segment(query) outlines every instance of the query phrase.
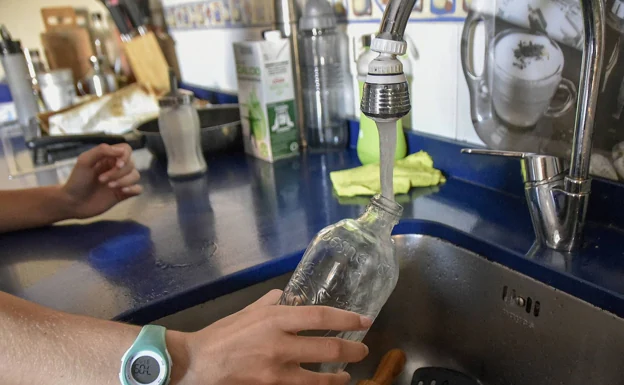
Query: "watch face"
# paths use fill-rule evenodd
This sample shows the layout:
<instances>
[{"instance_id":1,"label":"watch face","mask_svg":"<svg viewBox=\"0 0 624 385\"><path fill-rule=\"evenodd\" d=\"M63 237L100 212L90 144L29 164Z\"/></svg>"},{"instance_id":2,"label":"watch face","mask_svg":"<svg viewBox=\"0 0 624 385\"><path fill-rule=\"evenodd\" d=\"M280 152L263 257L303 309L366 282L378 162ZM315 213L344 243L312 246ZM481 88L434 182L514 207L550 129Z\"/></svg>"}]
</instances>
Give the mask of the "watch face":
<instances>
[{"instance_id":1,"label":"watch face","mask_svg":"<svg viewBox=\"0 0 624 385\"><path fill-rule=\"evenodd\" d=\"M157 380L159 376L160 372L160 366L158 362L155 358L145 355L147 356L140 356L132 363L131 370L131 375L134 380L140 384L150 384Z\"/></svg>"}]
</instances>

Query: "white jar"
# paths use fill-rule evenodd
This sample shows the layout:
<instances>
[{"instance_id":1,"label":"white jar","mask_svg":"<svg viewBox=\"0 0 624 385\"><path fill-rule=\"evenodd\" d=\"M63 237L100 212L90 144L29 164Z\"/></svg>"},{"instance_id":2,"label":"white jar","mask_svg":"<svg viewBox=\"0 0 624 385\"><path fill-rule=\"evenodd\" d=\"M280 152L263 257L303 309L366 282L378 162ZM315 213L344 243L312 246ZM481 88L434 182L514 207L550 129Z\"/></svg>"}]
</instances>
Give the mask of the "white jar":
<instances>
[{"instance_id":1,"label":"white jar","mask_svg":"<svg viewBox=\"0 0 624 385\"><path fill-rule=\"evenodd\" d=\"M193 98L192 94L175 90L159 100L160 111L159 116L159 130L165 146L167 157L167 170L169 177L174 178L186 177L205 173L207 169L201 146L201 137L199 116L192 104Z\"/></svg>"}]
</instances>

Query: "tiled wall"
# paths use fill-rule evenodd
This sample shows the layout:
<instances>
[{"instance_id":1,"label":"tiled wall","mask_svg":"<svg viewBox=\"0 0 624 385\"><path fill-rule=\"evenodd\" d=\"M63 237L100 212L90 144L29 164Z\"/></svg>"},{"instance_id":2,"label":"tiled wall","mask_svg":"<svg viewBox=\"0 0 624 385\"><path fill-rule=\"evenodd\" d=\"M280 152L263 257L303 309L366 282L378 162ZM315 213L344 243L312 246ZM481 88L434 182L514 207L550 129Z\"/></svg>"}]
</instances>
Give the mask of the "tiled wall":
<instances>
[{"instance_id":1,"label":"tiled wall","mask_svg":"<svg viewBox=\"0 0 624 385\"><path fill-rule=\"evenodd\" d=\"M411 85L413 110L411 118L411 127L420 131L475 143L482 143L477 136L471 123L468 91L459 58L461 36L468 0L422 0L417 3L406 32L407 37L413 46L407 67L411 67ZM226 0L191 2L183 0L164 0L163 5L170 32L176 41L176 46L184 82L192 85L236 93L236 80L231 44L236 41L260 38L262 31L273 27L273 0ZM342 20L341 27L349 40L351 80L345 87L352 88L352 94L357 92L356 61L361 49L361 35L376 32L385 6L383 0L339 0L333 2L338 16ZM347 114L359 115L358 98L353 98L345 107Z\"/></svg>"}]
</instances>

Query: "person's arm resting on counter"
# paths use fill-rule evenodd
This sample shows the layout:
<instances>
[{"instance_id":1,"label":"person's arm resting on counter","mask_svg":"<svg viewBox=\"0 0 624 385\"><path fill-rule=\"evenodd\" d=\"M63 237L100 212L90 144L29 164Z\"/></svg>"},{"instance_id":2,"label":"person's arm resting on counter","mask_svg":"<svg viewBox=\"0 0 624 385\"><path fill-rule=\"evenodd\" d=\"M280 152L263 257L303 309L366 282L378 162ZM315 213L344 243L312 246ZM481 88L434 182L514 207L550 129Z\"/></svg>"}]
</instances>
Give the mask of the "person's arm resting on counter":
<instances>
[{"instance_id":1,"label":"person's arm resting on counter","mask_svg":"<svg viewBox=\"0 0 624 385\"><path fill-rule=\"evenodd\" d=\"M142 189L138 183L140 176L131 159L132 150L126 143L111 146L103 144L81 154L66 184L62 186L53 186L19 190L0 191L0 233L5 232L49 225L62 220L87 218L103 213L121 201L141 193Z\"/></svg>"},{"instance_id":2,"label":"person's arm resting on counter","mask_svg":"<svg viewBox=\"0 0 624 385\"><path fill-rule=\"evenodd\" d=\"M276 289L241 311L217 322L196 333L183 333L170 330L166 332L166 343L173 363L170 385L248 385L255 384L322 385L346 385L350 378L347 373L329 374L314 373L301 368L299 363L326 362L358 362L368 354L368 348L361 343L332 338L297 336L300 330L327 330L346 331L367 329L373 321L356 314L337 309L319 306L307 307L276 306L281 293ZM89 384L106 385L119 385L120 359L139 334L140 327L58 312L0 292L0 382L4 385L48 384L79 385Z\"/></svg>"}]
</instances>

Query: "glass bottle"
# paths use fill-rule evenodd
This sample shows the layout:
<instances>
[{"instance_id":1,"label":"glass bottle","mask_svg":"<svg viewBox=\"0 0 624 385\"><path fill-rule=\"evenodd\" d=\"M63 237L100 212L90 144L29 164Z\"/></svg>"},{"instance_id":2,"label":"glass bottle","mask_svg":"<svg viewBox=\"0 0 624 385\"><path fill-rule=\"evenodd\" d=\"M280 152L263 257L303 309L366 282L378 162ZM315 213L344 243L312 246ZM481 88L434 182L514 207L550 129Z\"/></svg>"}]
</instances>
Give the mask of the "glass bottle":
<instances>
[{"instance_id":1,"label":"glass bottle","mask_svg":"<svg viewBox=\"0 0 624 385\"><path fill-rule=\"evenodd\" d=\"M115 37L108 25L104 21L101 13L96 12L96 13L91 14L91 22L89 26L89 30L96 57L105 57L107 63L114 63L119 55L119 49L116 43Z\"/></svg>"},{"instance_id":2,"label":"glass bottle","mask_svg":"<svg viewBox=\"0 0 624 385\"><path fill-rule=\"evenodd\" d=\"M320 231L311 242L285 289L278 304L291 306L312 305L320 305L333 307L355 312L368 317L374 320L394 289L398 279L399 267L390 233L402 214L402 207L392 200L378 195L373 197L364 214L356 219L345 219ZM351 341L362 341L367 331L333 333L329 331L323 335L334 335ZM321 364L319 372L336 372L345 368L345 363Z\"/></svg>"},{"instance_id":3,"label":"glass bottle","mask_svg":"<svg viewBox=\"0 0 624 385\"><path fill-rule=\"evenodd\" d=\"M341 35L337 28L337 23L333 8L327 0L308 0L305 6L299 22L300 38L300 60L303 98L304 116L307 133L308 146L315 150L342 149L346 147L348 136L347 129L342 113L344 107L343 66L341 60Z\"/></svg>"}]
</instances>

